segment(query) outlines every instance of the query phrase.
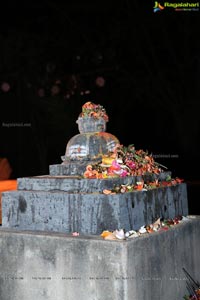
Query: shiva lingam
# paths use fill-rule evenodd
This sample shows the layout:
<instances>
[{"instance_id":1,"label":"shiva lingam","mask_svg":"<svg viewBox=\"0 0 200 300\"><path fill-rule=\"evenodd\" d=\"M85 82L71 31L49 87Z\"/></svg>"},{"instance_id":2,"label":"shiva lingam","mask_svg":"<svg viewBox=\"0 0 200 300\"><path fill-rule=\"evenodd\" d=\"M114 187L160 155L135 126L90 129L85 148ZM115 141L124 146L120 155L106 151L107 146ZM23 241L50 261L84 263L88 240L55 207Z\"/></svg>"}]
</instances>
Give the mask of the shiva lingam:
<instances>
[{"instance_id":1,"label":"shiva lingam","mask_svg":"<svg viewBox=\"0 0 200 300\"><path fill-rule=\"evenodd\" d=\"M80 133L71 138L67 144L66 149L65 155L61 157L63 164L68 164L72 161L74 162L87 161L96 162L101 161L102 156L112 152L116 145L119 144L119 140L115 136L111 134L106 132L106 123L109 121L108 116L103 106L95 104L91 102L86 102L82 107L82 111L79 116L76 122Z\"/></svg>"}]
</instances>

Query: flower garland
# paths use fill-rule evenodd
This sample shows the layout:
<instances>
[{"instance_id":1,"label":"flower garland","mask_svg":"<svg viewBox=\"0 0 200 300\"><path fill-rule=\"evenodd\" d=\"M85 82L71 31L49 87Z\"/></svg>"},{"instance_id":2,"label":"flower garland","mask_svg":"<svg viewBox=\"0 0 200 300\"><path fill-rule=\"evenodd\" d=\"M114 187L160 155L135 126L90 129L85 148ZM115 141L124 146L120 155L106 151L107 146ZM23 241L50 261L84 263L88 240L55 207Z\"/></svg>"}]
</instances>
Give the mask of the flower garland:
<instances>
[{"instance_id":1,"label":"flower garland","mask_svg":"<svg viewBox=\"0 0 200 300\"><path fill-rule=\"evenodd\" d=\"M91 102L86 102L82 107L82 111L79 116L79 117L84 118L93 117L94 119L98 119L103 118L107 123L109 119L105 109L99 104L95 104Z\"/></svg>"},{"instance_id":2,"label":"flower garland","mask_svg":"<svg viewBox=\"0 0 200 300\"><path fill-rule=\"evenodd\" d=\"M166 167L154 161L153 156L142 150L136 150L133 144L127 147L117 144L112 152L102 157L102 161L96 164L90 165L87 166L83 176L86 178L94 178L98 179L116 177L137 176L141 176L147 174L159 174L164 171L163 168L167 169Z\"/></svg>"}]
</instances>

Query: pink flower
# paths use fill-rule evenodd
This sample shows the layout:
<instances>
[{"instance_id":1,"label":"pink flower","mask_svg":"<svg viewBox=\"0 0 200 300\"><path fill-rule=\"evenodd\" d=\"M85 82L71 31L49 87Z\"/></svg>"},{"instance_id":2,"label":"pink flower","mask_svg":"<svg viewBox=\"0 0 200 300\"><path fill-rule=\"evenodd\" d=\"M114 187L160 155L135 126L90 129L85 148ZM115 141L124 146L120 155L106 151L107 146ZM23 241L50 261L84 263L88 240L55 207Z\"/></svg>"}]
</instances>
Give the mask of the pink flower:
<instances>
[{"instance_id":1,"label":"pink flower","mask_svg":"<svg viewBox=\"0 0 200 300\"><path fill-rule=\"evenodd\" d=\"M126 170L122 170L121 175L120 173L120 177L126 177L128 173Z\"/></svg>"},{"instance_id":2,"label":"pink flower","mask_svg":"<svg viewBox=\"0 0 200 300\"><path fill-rule=\"evenodd\" d=\"M135 169L136 165L134 161L126 161L126 165L131 169Z\"/></svg>"},{"instance_id":3,"label":"pink flower","mask_svg":"<svg viewBox=\"0 0 200 300\"><path fill-rule=\"evenodd\" d=\"M112 167L116 170L120 170L121 168L121 167L116 160L113 160L112 165Z\"/></svg>"},{"instance_id":4,"label":"pink flower","mask_svg":"<svg viewBox=\"0 0 200 300\"><path fill-rule=\"evenodd\" d=\"M79 236L79 233L78 232L74 232L73 231L72 236Z\"/></svg>"}]
</instances>

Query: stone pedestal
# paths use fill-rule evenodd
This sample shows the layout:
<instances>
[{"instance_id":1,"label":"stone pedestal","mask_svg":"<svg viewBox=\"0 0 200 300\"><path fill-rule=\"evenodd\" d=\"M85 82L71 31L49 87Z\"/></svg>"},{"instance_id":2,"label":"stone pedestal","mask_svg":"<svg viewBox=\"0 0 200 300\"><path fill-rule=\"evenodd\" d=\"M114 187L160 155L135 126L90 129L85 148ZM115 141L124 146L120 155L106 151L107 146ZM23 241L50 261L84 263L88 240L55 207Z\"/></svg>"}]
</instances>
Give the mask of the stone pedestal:
<instances>
[{"instance_id":1,"label":"stone pedestal","mask_svg":"<svg viewBox=\"0 0 200 300\"><path fill-rule=\"evenodd\" d=\"M199 254L200 244L200 217L192 218L166 231L147 234L137 238L124 241L108 241L96 236L73 237L60 233L30 231L24 232L5 229L0 229L0 300L7 300L75 300L79 299L84 300L170 300L183 299L184 294L188 294L186 287L186 279L182 269L183 267L195 278L199 281L200 258Z\"/></svg>"},{"instance_id":2,"label":"stone pedestal","mask_svg":"<svg viewBox=\"0 0 200 300\"><path fill-rule=\"evenodd\" d=\"M30 178L18 178L18 191L4 192L2 201L3 213L3 221L2 223L4 228L17 228L20 230L41 230L70 233L76 231L85 234L99 235L104 230L113 230L122 228L127 231L132 229L137 230L143 225L150 224L160 217L169 218L173 218L178 215L188 215L187 188L185 183L175 185L175 186L157 188L146 191L137 191L121 194L106 195L101 192L105 189L112 189L113 186L121 184L134 183L138 178L132 177L105 179L85 179L77 177L57 176L58 177L46 176L39 176Z\"/></svg>"},{"instance_id":3,"label":"stone pedestal","mask_svg":"<svg viewBox=\"0 0 200 300\"><path fill-rule=\"evenodd\" d=\"M16 191L4 192L2 197L3 225L0 231L0 300L75 300L79 299L88 300L161 300L174 300L181 299L186 291L185 282L173 279L181 276L182 267L194 272L199 269L199 233L200 223L199 218L192 219L176 226L167 232L158 232L146 235L132 240L114 241L103 240L99 234L104 230L113 231L117 229L132 230L138 230L141 226L150 224L160 217L167 219L180 215L184 216L188 215L187 187L184 183L147 190L105 195L102 190L125 184L134 184L142 180L146 183L156 179L160 181L165 180L170 173L151 174L143 176L132 176L102 179L84 179L83 174L89 162L95 162L113 150L119 142L117 138L105 132L105 122L90 119L79 123L80 134L69 140L62 164L50 166L50 175L24 178L18 178ZM75 238L70 235L77 230L81 235ZM91 107L97 108L89 102L84 108Z\"/></svg>"}]
</instances>

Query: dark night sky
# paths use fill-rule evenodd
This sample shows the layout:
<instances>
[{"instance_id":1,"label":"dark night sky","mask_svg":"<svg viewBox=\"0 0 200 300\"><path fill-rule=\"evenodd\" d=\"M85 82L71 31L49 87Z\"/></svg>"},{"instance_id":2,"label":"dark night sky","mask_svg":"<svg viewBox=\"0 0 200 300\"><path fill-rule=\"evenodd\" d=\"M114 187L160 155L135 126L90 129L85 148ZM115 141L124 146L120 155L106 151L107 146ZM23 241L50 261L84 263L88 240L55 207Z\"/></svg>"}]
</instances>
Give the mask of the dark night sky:
<instances>
[{"instance_id":1,"label":"dark night sky","mask_svg":"<svg viewBox=\"0 0 200 300\"><path fill-rule=\"evenodd\" d=\"M8 157L14 170L13 177L27 176L47 173L49 164L60 163L60 156L64 154L66 144L70 137L79 133L75 122L84 102L89 101L102 104L106 109L110 118L107 131L117 136L122 144L126 145L134 143L137 149L141 148L157 154L177 155L177 158L161 158L160 162L166 165L178 176L190 179L199 179L197 164L199 160L199 95L200 73L199 12L177 12L169 10L153 13L153 2L147 4L140 1L108 1L52 1L8 1L1 6L0 31L0 83L8 82L12 88L7 92L0 90L1 108L1 123L31 122L30 128L8 128L1 126L1 134L0 155ZM59 95L52 97L51 88L58 79L61 91ZM105 87L98 87L94 81L99 75L105 79ZM77 79L78 88L71 94L73 84L72 75ZM45 97L38 97L38 88L45 89ZM88 90L90 94L80 94ZM66 98L66 93L70 94L70 98Z\"/></svg>"}]
</instances>

